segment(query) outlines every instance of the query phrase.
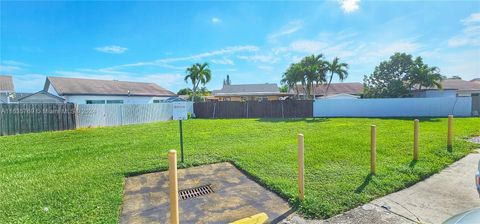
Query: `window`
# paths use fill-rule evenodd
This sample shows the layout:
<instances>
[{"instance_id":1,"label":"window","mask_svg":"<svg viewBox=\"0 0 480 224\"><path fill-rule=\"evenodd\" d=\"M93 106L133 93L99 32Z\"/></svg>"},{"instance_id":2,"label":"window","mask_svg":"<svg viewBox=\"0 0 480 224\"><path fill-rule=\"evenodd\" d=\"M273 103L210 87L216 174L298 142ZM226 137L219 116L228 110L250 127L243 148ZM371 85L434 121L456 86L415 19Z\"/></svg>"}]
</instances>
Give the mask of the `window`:
<instances>
[{"instance_id":1,"label":"window","mask_svg":"<svg viewBox=\"0 0 480 224\"><path fill-rule=\"evenodd\" d=\"M86 100L86 104L105 104L105 100Z\"/></svg>"},{"instance_id":2,"label":"window","mask_svg":"<svg viewBox=\"0 0 480 224\"><path fill-rule=\"evenodd\" d=\"M164 102L164 100L153 100L153 103L160 103Z\"/></svg>"},{"instance_id":3,"label":"window","mask_svg":"<svg viewBox=\"0 0 480 224\"><path fill-rule=\"evenodd\" d=\"M122 104L125 102L122 100L107 100L107 104Z\"/></svg>"}]
</instances>

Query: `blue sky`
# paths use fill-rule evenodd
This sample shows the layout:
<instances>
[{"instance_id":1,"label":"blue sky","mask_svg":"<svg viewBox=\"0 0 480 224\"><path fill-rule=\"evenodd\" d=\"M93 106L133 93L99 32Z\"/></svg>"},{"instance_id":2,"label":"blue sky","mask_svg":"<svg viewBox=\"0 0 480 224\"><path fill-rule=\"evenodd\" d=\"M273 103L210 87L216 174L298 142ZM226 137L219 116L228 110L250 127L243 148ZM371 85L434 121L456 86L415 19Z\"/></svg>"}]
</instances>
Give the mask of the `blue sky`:
<instances>
[{"instance_id":1,"label":"blue sky","mask_svg":"<svg viewBox=\"0 0 480 224\"><path fill-rule=\"evenodd\" d=\"M458 75L468 80L480 77L480 1L372 1L346 0L345 1L299 2L100 2L0 2L0 74L13 75L17 92L31 92L41 90L46 76L60 76L154 82L173 91L191 86L183 81L186 67L197 62L208 62L213 72L213 79L206 87L213 89L221 88L222 81L228 73L233 84L258 83L278 83L289 64L313 53L321 53L329 60L337 56L350 65L348 81L362 81L364 75L371 74L375 66L395 52L404 52L423 57L425 62L440 68L442 73L447 76Z\"/></svg>"}]
</instances>

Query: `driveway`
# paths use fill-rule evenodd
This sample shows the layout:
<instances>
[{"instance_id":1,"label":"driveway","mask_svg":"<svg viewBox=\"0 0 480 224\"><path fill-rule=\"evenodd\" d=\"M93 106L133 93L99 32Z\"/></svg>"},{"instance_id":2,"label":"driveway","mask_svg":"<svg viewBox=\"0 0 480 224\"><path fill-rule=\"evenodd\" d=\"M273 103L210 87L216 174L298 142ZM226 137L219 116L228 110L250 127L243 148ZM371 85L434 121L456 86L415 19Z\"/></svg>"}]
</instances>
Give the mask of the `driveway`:
<instances>
[{"instance_id":1,"label":"driveway","mask_svg":"<svg viewBox=\"0 0 480 224\"><path fill-rule=\"evenodd\" d=\"M478 167L478 163L480 159L480 153L478 151L468 155L440 172L423 181L416 184L408 188L375 200L369 203L351 210L347 212L331 218L327 220L305 220L295 215L288 218L284 223L418 223L441 223L450 217L456 214L475 207L480 207L480 199L476 190L474 177Z\"/></svg>"}]
</instances>

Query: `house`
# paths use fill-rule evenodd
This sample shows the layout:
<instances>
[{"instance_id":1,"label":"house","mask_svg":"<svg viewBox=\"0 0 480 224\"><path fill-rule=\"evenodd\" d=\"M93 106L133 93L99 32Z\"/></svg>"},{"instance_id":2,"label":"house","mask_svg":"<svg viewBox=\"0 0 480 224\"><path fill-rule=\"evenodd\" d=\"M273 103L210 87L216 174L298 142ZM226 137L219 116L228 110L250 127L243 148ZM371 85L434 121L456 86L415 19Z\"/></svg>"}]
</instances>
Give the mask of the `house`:
<instances>
[{"instance_id":1,"label":"house","mask_svg":"<svg viewBox=\"0 0 480 224\"><path fill-rule=\"evenodd\" d=\"M12 76L0 75L0 103L10 103L10 101L12 97L15 92Z\"/></svg>"},{"instance_id":2,"label":"house","mask_svg":"<svg viewBox=\"0 0 480 224\"><path fill-rule=\"evenodd\" d=\"M413 97L442 97L471 96L475 96L480 94L480 82L471 81L467 81L459 79L446 79L441 82L442 86L442 90L437 89L436 87L432 87L427 89L413 91Z\"/></svg>"},{"instance_id":3,"label":"house","mask_svg":"<svg viewBox=\"0 0 480 224\"><path fill-rule=\"evenodd\" d=\"M177 96L172 92L154 83L132 82L127 81L107 80L103 80L76 78L55 77L48 76L46 80L43 91L64 98L65 102L69 102L79 104L137 104L160 103L171 97Z\"/></svg>"},{"instance_id":4,"label":"house","mask_svg":"<svg viewBox=\"0 0 480 224\"><path fill-rule=\"evenodd\" d=\"M43 90L40 91L32 94L28 94L24 96L18 97L18 94L17 97L16 102L21 103L64 103L65 99L61 97L52 94Z\"/></svg>"},{"instance_id":5,"label":"house","mask_svg":"<svg viewBox=\"0 0 480 224\"><path fill-rule=\"evenodd\" d=\"M363 84L361 83L355 82L352 82L348 83L331 83L327 94L328 96L342 94L346 94L350 95L359 96L364 93L363 92ZM325 92L327 88L327 84L322 84L318 85L313 85L313 92L316 98L325 96ZM305 91L302 85L297 85L297 88L289 89L289 93L296 94L298 88L298 94L299 96L303 96L305 95Z\"/></svg>"},{"instance_id":6,"label":"house","mask_svg":"<svg viewBox=\"0 0 480 224\"><path fill-rule=\"evenodd\" d=\"M290 93L283 93L279 91L277 84L265 83L267 84L246 84L232 85L225 83L222 89L212 91L212 96L215 98L209 100L228 101L250 101L254 100L258 101L267 100L278 100L283 97L293 95Z\"/></svg>"}]
</instances>

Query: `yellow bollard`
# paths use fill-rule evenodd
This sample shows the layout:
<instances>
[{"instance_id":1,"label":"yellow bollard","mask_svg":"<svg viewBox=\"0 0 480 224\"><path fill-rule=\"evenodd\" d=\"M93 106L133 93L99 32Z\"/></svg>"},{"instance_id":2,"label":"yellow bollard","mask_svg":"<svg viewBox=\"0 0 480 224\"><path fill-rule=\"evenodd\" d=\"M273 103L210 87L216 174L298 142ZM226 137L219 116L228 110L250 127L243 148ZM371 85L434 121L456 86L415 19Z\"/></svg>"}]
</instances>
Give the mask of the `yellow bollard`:
<instances>
[{"instance_id":1,"label":"yellow bollard","mask_svg":"<svg viewBox=\"0 0 480 224\"><path fill-rule=\"evenodd\" d=\"M170 193L169 191L170 201L170 223L173 224L179 224L178 193L178 189L177 168L177 164L176 151L174 150L170 150L168 154L169 164L169 187Z\"/></svg>"},{"instance_id":2,"label":"yellow bollard","mask_svg":"<svg viewBox=\"0 0 480 224\"><path fill-rule=\"evenodd\" d=\"M414 121L414 140L413 155L413 159L414 161L418 160L418 155L419 137L419 121L420 120L416 119Z\"/></svg>"},{"instance_id":3,"label":"yellow bollard","mask_svg":"<svg viewBox=\"0 0 480 224\"><path fill-rule=\"evenodd\" d=\"M447 144L448 148L452 148L453 142L452 144L453 136L453 115L448 115L448 137Z\"/></svg>"},{"instance_id":4,"label":"yellow bollard","mask_svg":"<svg viewBox=\"0 0 480 224\"><path fill-rule=\"evenodd\" d=\"M371 125L371 174L374 175L376 174L376 127L375 125Z\"/></svg>"},{"instance_id":5,"label":"yellow bollard","mask_svg":"<svg viewBox=\"0 0 480 224\"><path fill-rule=\"evenodd\" d=\"M298 182L299 198L302 202L304 199L304 138L303 134L298 134Z\"/></svg>"}]
</instances>

